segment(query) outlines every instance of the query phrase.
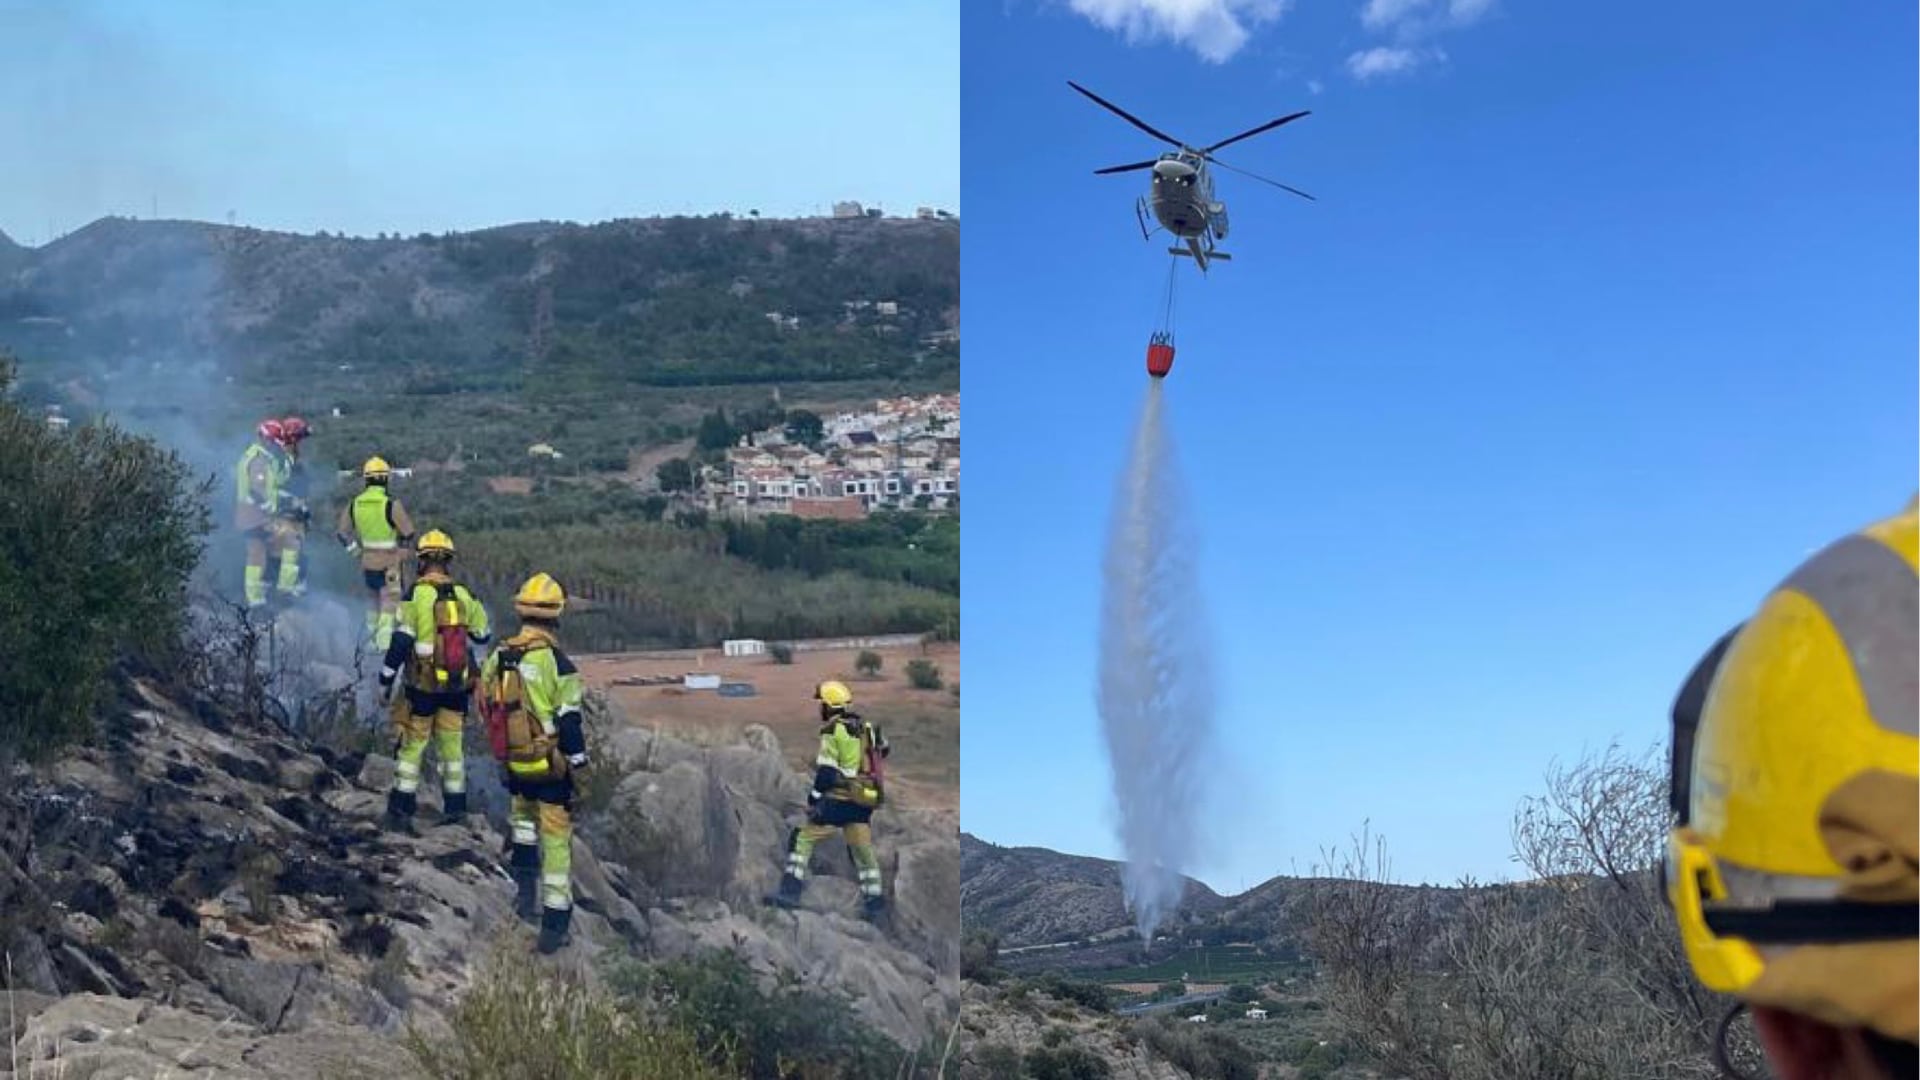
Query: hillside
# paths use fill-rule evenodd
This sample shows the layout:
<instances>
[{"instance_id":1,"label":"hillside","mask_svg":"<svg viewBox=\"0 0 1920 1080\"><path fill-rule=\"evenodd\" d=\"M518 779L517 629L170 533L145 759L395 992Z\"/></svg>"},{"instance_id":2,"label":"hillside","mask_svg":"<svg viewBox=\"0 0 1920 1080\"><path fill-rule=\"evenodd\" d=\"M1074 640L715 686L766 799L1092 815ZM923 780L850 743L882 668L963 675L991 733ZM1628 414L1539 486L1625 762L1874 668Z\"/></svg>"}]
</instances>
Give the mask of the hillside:
<instances>
[{"instance_id":1,"label":"hillside","mask_svg":"<svg viewBox=\"0 0 1920 1080\"><path fill-rule=\"evenodd\" d=\"M968 931L983 930L997 935L1003 950L1109 937L1124 931L1127 939L1132 939L1132 921L1126 910L1121 878L1122 864L1109 860L1064 854L1041 848L998 846L963 832L961 838L963 924ZM1188 878L1186 895L1175 913L1175 924L1184 924L1216 912L1224 901L1207 886Z\"/></svg>"},{"instance_id":2,"label":"hillside","mask_svg":"<svg viewBox=\"0 0 1920 1080\"><path fill-rule=\"evenodd\" d=\"M393 488L419 522L451 531L490 603L538 568L582 592L580 645L597 650L712 645L724 636L791 637L957 631L958 529L953 510L892 521L786 523L776 543L710 514L706 490L667 489L657 470L672 460L715 466L738 440L903 395L958 389L958 223L884 219L775 221L718 216L573 224L538 221L458 234L363 238L297 235L193 222L105 218L37 249L0 245L0 353L18 357L17 401L29 407L57 406L78 422L104 414L173 448L213 484L215 520L224 522L228 472L262 415L302 414L315 429L302 454L313 470L316 521L330 523L362 460L377 453L404 472ZM315 583L350 597L358 575L324 539L311 564ZM238 566L216 553L216 585L237 594Z\"/></svg>"},{"instance_id":3,"label":"hillside","mask_svg":"<svg viewBox=\"0 0 1920 1080\"><path fill-rule=\"evenodd\" d=\"M29 1075L151 1076L181 1066L238 1078L426 1075L411 1032L441 1049L471 1040L474 1002L559 991L558 979L583 979L593 994L674 993L689 1026L724 992L735 1034L778 1042L779 1009L830 1011L837 1019L816 1036L855 1041L789 1052L861 1057L849 1075L895 1076L907 1056L937 1043L958 1006L953 911L956 873L951 817L897 811L876 835L895 910L880 928L859 920L851 866L825 856L802 911L773 912L759 905L778 873L785 818L803 801L806 779L783 763L777 740L761 728L728 745L697 747L629 724L596 696L588 702L599 770L582 796L572 860L579 902L572 947L530 966L531 935L512 915L512 886L500 865L506 799L485 758L469 760L477 813L468 827L432 826L437 784L423 785L420 835L398 834L380 825L393 760L234 710L219 691L121 674L101 712L97 737L41 767L12 766L0 800L0 935L10 960L5 997L19 1061ZM805 993L775 990L782 978L800 980Z\"/></svg>"},{"instance_id":4,"label":"hillside","mask_svg":"<svg viewBox=\"0 0 1920 1080\"><path fill-rule=\"evenodd\" d=\"M958 326L958 225L952 222L884 219L767 221L713 217L621 220L594 225L536 223L437 236L362 238L308 236L191 222L104 219L30 251L0 284L0 342L29 357L74 362L94 371L186 376L214 373L267 392L436 395L514 388L542 397L572 389L891 379L953 382L958 355L932 337ZM849 317L849 303L892 301L897 315Z\"/></svg>"}]
</instances>

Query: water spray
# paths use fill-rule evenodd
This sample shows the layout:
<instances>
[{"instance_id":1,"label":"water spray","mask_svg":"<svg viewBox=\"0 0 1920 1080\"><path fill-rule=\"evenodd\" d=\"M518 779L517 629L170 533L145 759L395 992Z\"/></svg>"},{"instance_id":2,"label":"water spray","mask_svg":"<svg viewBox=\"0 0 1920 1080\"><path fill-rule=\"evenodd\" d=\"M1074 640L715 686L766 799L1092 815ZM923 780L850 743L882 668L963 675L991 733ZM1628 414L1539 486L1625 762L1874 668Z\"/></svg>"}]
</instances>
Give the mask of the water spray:
<instances>
[{"instance_id":1,"label":"water spray","mask_svg":"<svg viewBox=\"0 0 1920 1080\"><path fill-rule=\"evenodd\" d=\"M1193 863L1204 812L1206 754L1212 726L1211 680L1207 665L1204 607L1191 561L1194 548L1184 504L1184 490L1165 422L1164 383L1156 377L1149 385L1110 523L1101 624L1098 706L1108 746L1121 842L1126 858L1124 886L1127 903L1143 941L1150 945L1154 931L1178 905L1184 893L1183 868Z\"/></svg>"}]
</instances>

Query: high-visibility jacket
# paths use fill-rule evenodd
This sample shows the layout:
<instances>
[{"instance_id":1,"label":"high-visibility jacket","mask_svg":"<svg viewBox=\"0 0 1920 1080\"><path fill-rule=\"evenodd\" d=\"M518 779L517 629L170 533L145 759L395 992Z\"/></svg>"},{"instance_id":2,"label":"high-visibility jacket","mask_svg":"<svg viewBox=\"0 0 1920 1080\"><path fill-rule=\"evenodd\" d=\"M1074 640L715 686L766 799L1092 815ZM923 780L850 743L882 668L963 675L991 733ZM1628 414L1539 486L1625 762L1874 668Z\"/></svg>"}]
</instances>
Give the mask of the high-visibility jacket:
<instances>
[{"instance_id":1,"label":"high-visibility jacket","mask_svg":"<svg viewBox=\"0 0 1920 1080\"><path fill-rule=\"evenodd\" d=\"M426 676L431 665L438 628L434 609L440 597L440 587L449 585L459 607L461 620L471 645L484 646L491 641L490 620L484 607L467 589L442 571L429 570L418 579L398 610L394 633L383 662L382 678L393 678L403 666L409 671L408 683L421 690L436 691L443 688L428 683Z\"/></svg>"},{"instance_id":2,"label":"high-visibility jacket","mask_svg":"<svg viewBox=\"0 0 1920 1080\"><path fill-rule=\"evenodd\" d=\"M563 758L572 759L586 752L582 711L584 684L577 670L550 633L534 627L523 627L520 632L502 643L500 648L489 653L482 666L478 692L482 711L486 710L494 688L501 684L501 658L503 653L517 654L517 706L536 718ZM543 769L532 779L546 779L551 773Z\"/></svg>"},{"instance_id":3,"label":"high-visibility jacket","mask_svg":"<svg viewBox=\"0 0 1920 1080\"><path fill-rule=\"evenodd\" d=\"M413 524L399 500L393 498L384 485L370 484L341 510L336 528L341 537L354 539L360 545L362 567L368 569L385 569L398 561L400 546L414 534Z\"/></svg>"},{"instance_id":4,"label":"high-visibility jacket","mask_svg":"<svg viewBox=\"0 0 1920 1080\"><path fill-rule=\"evenodd\" d=\"M284 487L290 476L291 464L286 455L259 441L254 441L244 451L235 469L236 527L243 529L259 528L270 522L280 507Z\"/></svg>"},{"instance_id":5,"label":"high-visibility jacket","mask_svg":"<svg viewBox=\"0 0 1920 1080\"><path fill-rule=\"evenodd\" d=\"M853 713L838 713L822 725L812 802L821 797L872 805L879 801L879 789L870 766L870 757L884 757L891 749L877 727Z\"/></svg>"}]
</instances>

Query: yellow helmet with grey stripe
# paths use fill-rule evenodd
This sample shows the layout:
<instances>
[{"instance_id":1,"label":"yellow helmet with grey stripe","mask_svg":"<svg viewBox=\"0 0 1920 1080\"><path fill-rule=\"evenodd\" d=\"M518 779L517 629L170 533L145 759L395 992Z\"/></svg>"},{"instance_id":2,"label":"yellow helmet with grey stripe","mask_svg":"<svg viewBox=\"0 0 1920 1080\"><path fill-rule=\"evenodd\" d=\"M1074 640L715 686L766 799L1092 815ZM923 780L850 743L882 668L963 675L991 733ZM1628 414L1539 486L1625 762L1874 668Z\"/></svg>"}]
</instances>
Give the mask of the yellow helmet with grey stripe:
<instances>
[{"instance_id":1,"label":"yellow helmet with grey stripe","mask_svg":"<svg viewBox=\"0 0 1920 1080\"><path fill-rule=\"evenodd\" d=\"M1893 1039L1916 1042L1920 1020L1920 664L1920 518L1913 502L1905 510L1818 551L1775 588L1751 617L1721 639L1692 672L1673 709L1673 808L1678 819L1667 844L1666 889L1691 967L1708 988L1840 1026L1871 1028Z\"/></svg>"}]
</instances>

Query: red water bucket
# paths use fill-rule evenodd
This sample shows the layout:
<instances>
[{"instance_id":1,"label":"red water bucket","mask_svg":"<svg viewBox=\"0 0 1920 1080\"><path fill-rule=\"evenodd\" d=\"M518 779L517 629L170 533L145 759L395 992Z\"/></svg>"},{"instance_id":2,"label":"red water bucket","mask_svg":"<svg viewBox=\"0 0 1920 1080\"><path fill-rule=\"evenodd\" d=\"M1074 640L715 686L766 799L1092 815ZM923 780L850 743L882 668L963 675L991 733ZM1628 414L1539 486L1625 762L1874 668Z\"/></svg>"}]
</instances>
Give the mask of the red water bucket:
<instances>
[{"instance_id":1,"label":"red water bucket","mask_svg":"<svg viewBox=\"0 0 1920 1080\"><path fill-rule=\"evenodd\" d=\"M1150 344L1147 353L1147 369L1154 378L1162 378L1167 375L1172 365L1175 353L1174 347L1171 343L1155 342Z\"/></svg>"}]
</instances>

